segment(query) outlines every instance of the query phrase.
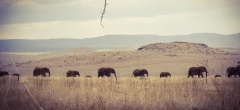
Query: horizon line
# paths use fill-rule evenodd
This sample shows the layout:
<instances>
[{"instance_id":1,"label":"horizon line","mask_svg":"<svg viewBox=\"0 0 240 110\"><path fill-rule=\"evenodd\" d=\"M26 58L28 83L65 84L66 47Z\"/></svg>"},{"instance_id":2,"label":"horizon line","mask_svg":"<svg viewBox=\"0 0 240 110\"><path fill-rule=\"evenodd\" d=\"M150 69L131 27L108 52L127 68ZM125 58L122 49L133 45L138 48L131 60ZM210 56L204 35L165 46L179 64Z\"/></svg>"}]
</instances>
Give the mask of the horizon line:
<instances>
[{"instance_id":1,"label":"horizon line","mask_svg":"<svg viewBox=\"0 0 240 110\"><path fill-rule=\"evenodd\" d=\"M21 38L9 38L11 39L2 38L4 39L0 38L0 40L49 40L64 39L80 39L78 40L82 39L80 40L86 39L90 39L102 37L107 36L115 36L119 35L126 36L140 36L145 35L160 36L165 36L163 37L172 36L182 36L187 35L202 34L210 34L223 35L227 36L232 35L240 34L240 32L236 33L228 34L223 34L215 33L208 32L204 33L195 33L187 34L171 35L165 35L149 34L110 34L102 35L94 37L82 38L73 38L75 37L71 38L38 38L40 39L36 38L31 39Z\"/></svg>"}]
</instances>

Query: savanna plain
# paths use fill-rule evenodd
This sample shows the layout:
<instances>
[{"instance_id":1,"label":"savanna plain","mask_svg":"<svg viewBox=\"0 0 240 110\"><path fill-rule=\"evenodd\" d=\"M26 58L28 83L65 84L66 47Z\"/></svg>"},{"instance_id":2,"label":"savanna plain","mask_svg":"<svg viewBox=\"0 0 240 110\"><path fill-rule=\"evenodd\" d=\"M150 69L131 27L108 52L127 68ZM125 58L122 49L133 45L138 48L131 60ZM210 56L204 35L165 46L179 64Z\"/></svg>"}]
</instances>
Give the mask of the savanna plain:
<instances>
[{"instance_id":1,"label":"savanna plain","mask_svg":"<svg viewBox=\"0 0 240 110\"><path fill-rule=\"evenodd\" d=\"M91 109L100 110L171 110L236 110L240 110L240 78L232 76L229 79L226 75L226 69L231 66L236 67L240 58L240 53L239 49L233 48L212 48L203 44L180 42L172 43L159 43L142 46L140 50L128 50L124 49L118 50L95 50L84 48L56 52L38 53L1 53L1 65L2 70L10 72L8 76L0 77L0 110L31 110L35 109L58 110L87 110ZM208 71L207 78L204 72L204 78L199 78L196 76L188 78L188 68L196 66L205 66ZM112 77L97 78L97 70L102 67L110 67L116 69L117 81L112 74ZM51 72L51 77L33 77L33 68L38 67L48 67ZM139 68L148 70L150 77L133 77L132 71ZM66 77L67 70L75 70L80 72L80 77ZM160 72L170 72L172 77L162 78L159 77ZM18 82L18 77L10 75L18 72L21 76ZM215 75L221 75L222 77L214 78ZM85 76L87 75L93 76L90 78Z\"/></svg>"}]
</instances>

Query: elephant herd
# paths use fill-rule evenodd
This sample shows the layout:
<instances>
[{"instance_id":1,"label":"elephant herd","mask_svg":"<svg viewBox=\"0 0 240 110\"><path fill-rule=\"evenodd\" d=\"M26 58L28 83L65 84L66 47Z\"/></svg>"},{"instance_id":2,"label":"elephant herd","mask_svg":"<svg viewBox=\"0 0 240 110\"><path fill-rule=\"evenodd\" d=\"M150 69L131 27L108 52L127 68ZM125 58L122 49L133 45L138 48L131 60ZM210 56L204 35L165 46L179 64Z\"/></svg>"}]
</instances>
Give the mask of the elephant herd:
<instances>
[{"instance_id":1,"label":"elephant herd","mask_svg":"<svg viewBox=\"0 0 240 110\"><path fill-rule=\"evenodd\" d=\"M0 77L4 76L8 76L10 74L6 71L0 71ZM15 73L11 75L14 76L18 76L19 78L20 74L16 73Z\"/></svg>"},{"instance_id":2,"label":"elephant herd","mask_svg":"<svg viewBox=\"0 0 240 110\"><path fill-rule=\"evenodd\" d=\"M195 76L193 75L198 75L198 79L200 77L204 77L203 73L205 72L207 77L208 72L206 68L207 67L201 66L197 67L190 67L188 71L188 78L191 77ZM112 72L116 78L117 80L117 76L115 70L112 68L107 68L103 67L98 69L98 77L103 77L105 76L110 77ZM46 74L48 73L49 78L50 76L50 69L46 67L41 68L37 67L33 70L33 76L37 76L36 77L40 75L44 77L48 76ZM236 78L237 74L240 78L240 65L236 66L238 67L229 67L226 72L228 77L231 77L233 74ZM135 69L132 74L133 74L134 77L139 77L137 76L144 77L145 77L145 74L148 78L149 74L148 71L145 69ZM80 73L77 71L70 70L66 72L66 77L74 77L79 76L80 78ZM160 74L160 78L165 77L171 77L171 74L168 72L161 72ZM9 75L8 72L4 71L0 71L0 77L2 76ZM221 75L215 75L215 79L217 77L221 77ZM19 76L19 74L12 74L15 76ZM91 77L90 75L86 75L86 77Z\"/></svg>"},{"instance_id":3,"label":"elephant herd","mask_svg":"<svg viewBox=\"0 0 240 110\"><path fill-rule=\"evenodd\" d=\"M206 73L206 77L208 76L208 72L206 68L207 67L201 66L197 67L190 67L188 71L188 78L190 77L194 78L192 77L196 75L199 77L197 78L204 77L203 73L205 72ZM112 73L116 78L117 80L117 76L115 70L112 68L107 68L103 67L98 69L98 77L103 77L105 76L110 77ZM49 77L50 75L50 71L49 69L45 67L46 68L40 68L36 67L33 72L33 76L43 75L41 76L46 77L46 73L49 73ZM236 77L238 75L240 78L240 66L236 67L229 67L227 70L227 76L230 77L233 75ZM148 71L145 69L135 69L132 74L135 77L139 77L137 76L143 77L147 76L148 78L149 74ZM74 77L79 76L80 78L80 73L77 71L70 70L66 72L66 77ZM168 72L162 72L159 74L160 78L165 77L171 77L171 74ZM221 75L217 75L214 77L221 77ZM91 77L90 75L86 75L86 77Z\"/></svg>"}]
</instances>

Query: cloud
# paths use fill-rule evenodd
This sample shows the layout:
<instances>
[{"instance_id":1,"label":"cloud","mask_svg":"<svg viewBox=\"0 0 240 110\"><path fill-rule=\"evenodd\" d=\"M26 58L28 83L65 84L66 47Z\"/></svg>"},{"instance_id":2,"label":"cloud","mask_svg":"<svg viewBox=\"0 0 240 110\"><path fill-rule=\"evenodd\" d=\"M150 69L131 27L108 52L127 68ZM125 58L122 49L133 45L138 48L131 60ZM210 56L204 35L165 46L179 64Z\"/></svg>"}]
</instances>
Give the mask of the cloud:
<instances>
[{"instance_id":1,"label":"cloud","mask_svg":"<svg viewBox=\"0 0 240 110\"><path fill-rule=\"evenodd\" d=\"M151 34L166 35L187 34L205 32L213 32L221 34L227 34L238 33L240 28L240 1L238 0L159 0L107 0L108 5L107 6L106 14L103 20L104 29L100 26L100 18L104 3L104 0L21 0L13 1L3 0L6 2L0 2L0 38L29 38L33 39L44 38L62 38L66 37L75 38L83 38L94 37L109 34Z\"/></svg>"},{"instance_id":2,"label":"cloud","mask_svg":"<svg viewBox=\"0 0 240 110\"><path fill-rule=\"evenodd\" d=\"M176 0L132 0L128 2L119 1L115 0L110 0L109 3L108 10L109 15L106 15L110 17L112 16L117 17L121 17L123 16L128 17L132 16L134 17L138 16L139 17L154 16L172 14L185 12L192 11L198 12L203 11L207 11L221 8L238 7L239 10L239 1L237 0L180 0L182 1Z\"/></svg>"},{"instance_id":3,"label":"cloud","mask_svg":"<svg viewBox=\"0 0 240 110\"><path fill-rule=\"evenodd\" d=\"M0 20L0 24L4 24L23 23L46 22L50 21L69 20L69 21L73 20L85 20L94 19L100 17L100 11L102 7L101 3L96 2L95 4L91 2L86 2L74 0L67 1L69 0L64 0L60 2L57 1L59 0L48 0L50 1L44 0L37 0L31 1L21 0L18 2L10 4L12 5L2 6L0 7L1 11L0 12L2 17L0 18L7 18L9 19Z\"/></svg>"},{"instance_id":4,"label":"cloud","mask_svg":"<svg viewBox=\"0 0 240 110\"><path fill-rule=\"evenodd\" d=\"M103 0L93 0L95 1L89 0L3 0L0 4L0 19L1 17L0 24L26 23L43 22L65 20L73 21L76 20L83 20L96 19L100 17L100 12L102 11L104 2ZM232 12L236 12L233 14L238 14L240 9L238 4L240 4L239 0L207 0L209 1L203 0L181 0L183 1L175 0L132 0L128 1L118 0L107 0L108 4L105 18L106 17L150 17L155 16L172 14L193 11L197 12L202 11L207 11L216 9L221 8L232 8Z\"/></svg>"},{"instance_id":5,"label":"cloud","mask_svg":"<svg viewBox=\"0 0 240 110\"><path fill-rule=\"evenodd\" d=\"M37 39L60 38L87 38L101 36L109 34L145 34L168 35L173 35L186 34L197 33L210 32L222 34L226 34L239 33L240 25L236 25L239 23L239 19L230 19L226 17L228 13L222 14L224 13L217 13L213 9L212 11L202 12L201 13L197 12L186 12L173 14L153 16L151 17L124 17L112 18L106 17L104 23L105 27L103 28L101 27L99 19L69 21L64 20L60 21L37 22L35 23L22 23L6 25L4 28L0 29L0 35L2 39L13 39L15 38L20 39L24 38L25 39ZM223 9L220 11L224 11L228 12L229 11Z\"/></svg>"},{"instance_id":6,"label":"cloud","mask_svg":"<svg viewBox=\"0 0 240 110\"><path fill-rule=\"evenodd\" d=\"M98 18L97 20L77 21L51 21L47 22L29 23L22 23L6 25L4 28L0 29L0 39L40 39L59 38L80 38L95 37L99 35L103 35L107 33L101 33L104 32L99 23L99 22ZM91 33L93 34L88 34Z\"/></svg>"}]
</instances>

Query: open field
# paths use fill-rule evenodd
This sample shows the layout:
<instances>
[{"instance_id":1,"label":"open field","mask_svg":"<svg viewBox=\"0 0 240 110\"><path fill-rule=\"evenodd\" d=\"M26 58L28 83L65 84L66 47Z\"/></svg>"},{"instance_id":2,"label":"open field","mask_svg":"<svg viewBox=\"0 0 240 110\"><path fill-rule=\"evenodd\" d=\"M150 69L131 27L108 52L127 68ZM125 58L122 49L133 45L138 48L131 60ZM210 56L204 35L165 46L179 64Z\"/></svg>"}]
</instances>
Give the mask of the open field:
<instances>
[{"instance_id":1,"label":"open field","mask_svg":"<svg viewBox=\"0 0 240 110\"><path fill-rule=\"evenodd\" d=\"M240 50L232 48L214 48L208 47L203 44L191 43L157 43L159 44L154 44L143 46L144 49L140 51L134 50L109 50L97 51L83 48L64 51L56 52L52 52L40 54L33 53L19 54L0 54L0 66L3 70L8 71L10 74L17 73L15 66L16 64L17 68L22 76L32 76L33 69L38 66L39 67L48 67L51 72L51 76L66 76L66 72L69 70L76 70L80 72L81 76L90 75L96 78L97 74L97 70L102 67L109 67L114 68L116 72L118 77L131 77L133 70L143 68L148 70L150 76L159 76L159 73L163 71L168 71L174 76L186 76L189 68L195 66L207 66L208 72L212 75L219 74L225 77L226 73L226 69L231 66L236 66L238 61L240 60ZM15 65L13 63L12 58L14 61Z\"/></svg>"},{"instance_id":2,"label":"open field","mask_svg":"<svg viewBox=\"0 0 240 110\"><path fill-rule=\"evenodd\" d=\"M23 110L29 110L42 108L48 110L83 110L87 109L116 110L121 110L125 109L130 110L157 109L176 110L174 109L187 110L206 110L204 109L216 110L220 109L227 110L240 110L240 78L227 78L226 73L226 69L232 66L236 66L240 60L240 50L233 48L212 48L202 44L179 42L173 43L160 43L147 45L141 47L141 51L133 50L93 50L84 48L57 52L35 53L0 53L0 68L5 71L9 71L9 76L0 77L0 110L14 110L18 109ZM208 71L208 78L199 78L187 78L188 69L195 66L205 66ZM97 78L97 70L102 67L109 67L114 68L118 77L117 83L114 77L106 78ZM32 77L34 68L37 67L48 67L51 72L51 77ZM149 77L145 78L133 78L132 71L138 68L141 69L147 69L149 73ZM75 70L80 72L80 77L70 78L65 78L67 70ZM159 73L164 71L171 72L172 78L159 78ZM21 76L19 83L16 77L10 75L19 72ZM222 75L222 78L213 78L215 74ZM91 75L91 78L86 78L85 75Z\"/></svg>"},{"instance_id":3,"label":"open field","mask_svg":"<svg viewBox=\"0 0 240 110\"><path fill-rule=\"evenodd\" d=\"M8 110L6 109L14 110L18 109L23 110L41 109L40 108L47 110L87 110L91 109L104 110L142 110L147 109L154 110L158 109L167 110L207 110L205 109L214 110L240 110L240 93L239 95L240 87L240 82L239 78L216 78L214 79L210 77L206 78L189 78L177 76L170 78L165 78L153 77L143 78L121 77L116 83L115 78L86 78L82 77L78 78L52 77L48 78L38 77L22 77L18 83L16 77L10 76L0 77L0 87L1 91L0 98L1 99L0 104L1 110ZM33 98L29 95L29 91L32 94ZM36 104L34 101L35 98Z\"/></svg>"}]
</instances>

